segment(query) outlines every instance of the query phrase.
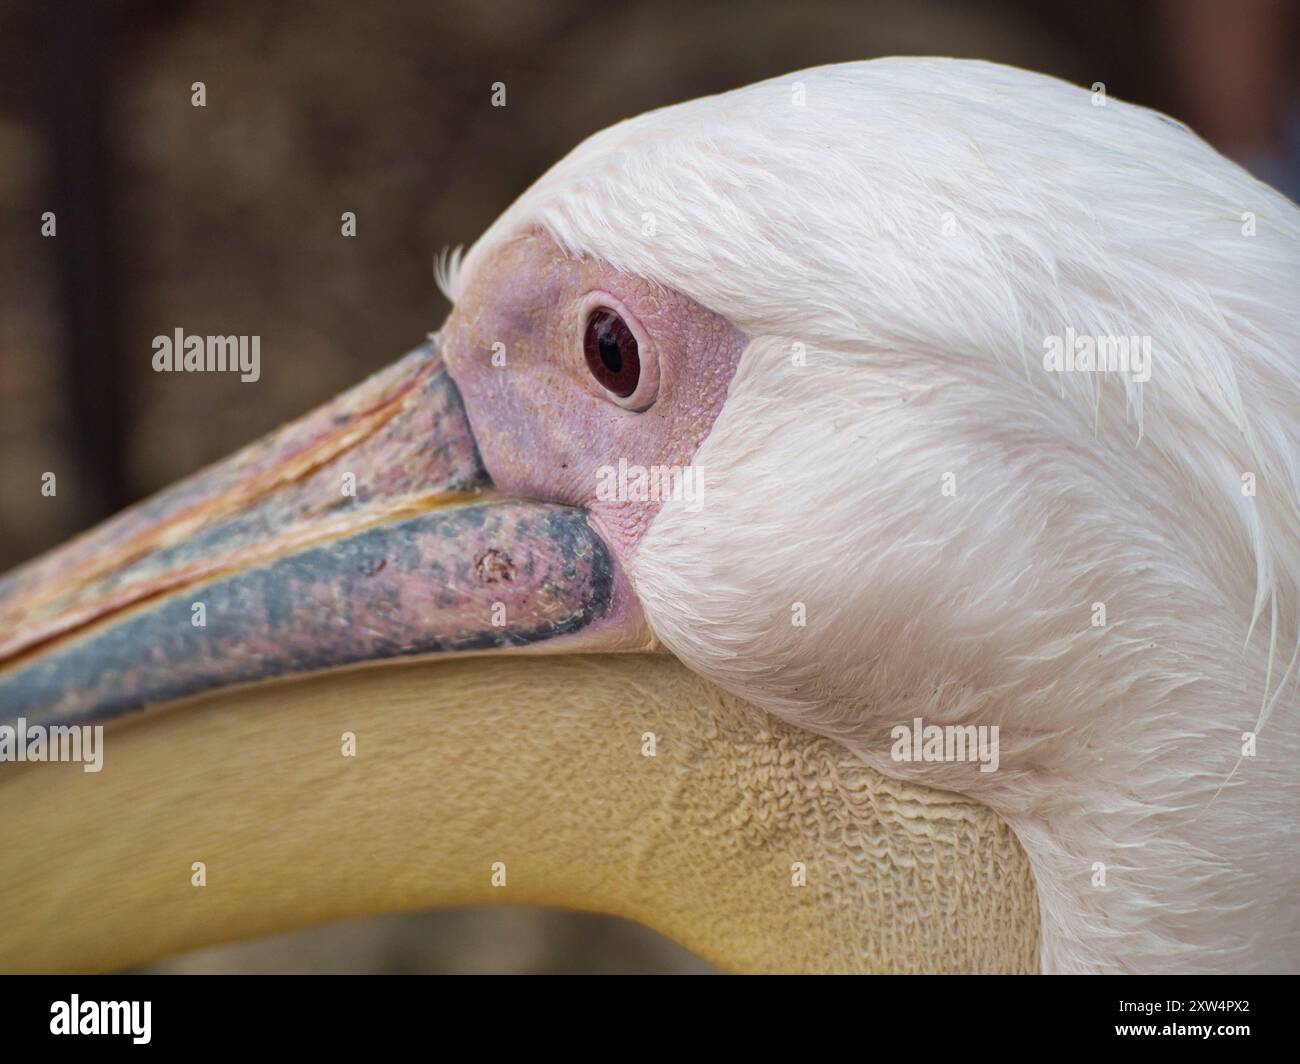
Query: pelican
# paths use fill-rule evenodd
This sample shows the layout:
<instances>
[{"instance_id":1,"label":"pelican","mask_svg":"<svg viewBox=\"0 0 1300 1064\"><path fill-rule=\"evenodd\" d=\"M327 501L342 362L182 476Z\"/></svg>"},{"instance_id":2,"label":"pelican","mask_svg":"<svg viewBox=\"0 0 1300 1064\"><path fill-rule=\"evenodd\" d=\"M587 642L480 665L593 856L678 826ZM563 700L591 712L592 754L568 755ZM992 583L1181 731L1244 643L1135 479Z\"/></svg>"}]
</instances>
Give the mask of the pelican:
<instances>
[{"instance_id":1,"label":"pelican","mask_svg":"<svg viewBox=\"0 0 1300 1064\"><path fill-rule=\"evenodd\" d=\"M0 771L0 965L16 970L114 969L189 947L364 913L502 901L603 910L644 922L730 970L1241 972L1300 968L1297 650L1300 646L1300 219L1295 206L1165 116L1043 76L983 62L902 58L816 68L643 115L593 135L541 177L466 252L443 255L435 273L454 310L424 345L323 408L12 574L0 586L0 705L14 735L105 725L100 771L34 756ZM996 736L996 759L961 758L940 736Z\"/></svg>"}]
</instances>

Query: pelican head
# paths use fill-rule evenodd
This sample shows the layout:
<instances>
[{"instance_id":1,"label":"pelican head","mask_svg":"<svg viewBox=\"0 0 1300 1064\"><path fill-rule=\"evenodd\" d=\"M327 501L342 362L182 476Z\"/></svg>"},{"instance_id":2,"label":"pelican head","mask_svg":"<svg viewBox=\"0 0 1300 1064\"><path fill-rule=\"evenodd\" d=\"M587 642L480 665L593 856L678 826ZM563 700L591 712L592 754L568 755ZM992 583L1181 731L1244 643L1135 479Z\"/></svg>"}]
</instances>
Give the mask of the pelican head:
<instances>
[{"instance_id":1,"label":"pelican head","mask_svg":"<svg viewBox=\"0 0 1300 1064\"><path fill-rule=\"evenodd\" d=\"M1165 117L1033 73L972 61L898 59L820 68L644 115L592 136L539 180L466 252L441 259L437 276L454 307L443 327L403 360L306 418L10 576L0 587L0 707L31 725L111 724L101 780L63 766L2 766L0 800L34 819L4 830L0 910L38 906L23 941L0 939L0 961L51 967L123 963L193 943L358 912L497 899L602 908L643 920L732 967L1096 971L1275 970L1300 964L1296 660L1300 598L1299 216L1294 206ZM106 918L144 904L149 913L102 947L52 930L77 905ZM997 736L995 760L926 755L912 728ZM79 833L88 853L50 839L50 822Z\"/></svg>"}]
</instances>

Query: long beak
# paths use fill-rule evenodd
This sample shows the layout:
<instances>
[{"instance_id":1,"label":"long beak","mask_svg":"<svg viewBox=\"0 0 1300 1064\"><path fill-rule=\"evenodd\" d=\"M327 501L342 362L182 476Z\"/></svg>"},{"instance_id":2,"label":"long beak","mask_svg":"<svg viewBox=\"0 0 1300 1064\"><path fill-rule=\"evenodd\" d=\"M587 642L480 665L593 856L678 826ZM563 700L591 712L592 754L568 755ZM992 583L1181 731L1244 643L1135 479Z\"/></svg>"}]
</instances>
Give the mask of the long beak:
<instances>
[{"instance_id":1,"label":"long beak","mask_svg":"<svg viewBox=\"0 0 1300 1064\"><path fill-rule=\"evenodd\" d=\"M835 743L794 730L719 691L665 655L587 653L644 650L653 644L623 572L579 509L495 495L435 340L318 411L0 581L0 971L118 969L199 945L346 917L433 906L503 902L596 909L643 921L723 966L747 970L1028 971L1037 964L1037 918L1032 873L1011 831L991 812L952 796L885 781ZM66 743L105 724L97 769L51 756L56 729ZM50 736L36 764L6 764L33 728Z\"/></svg>"},{"instance_id":2,"label":"long beak","mask_svg":"<svg viewBox=\"0 0 1300 1064\"><path fill-rule=\"evenodd\" d=\"M21 717L31 724L89 723L235 685L403 658L515 649L579 650L644 649L650 641L625 578L579 509L497 496L485 471L457 391L431 340L408 356L318 410L0 581L0 724Z\"/></svg>"}]
</instances>

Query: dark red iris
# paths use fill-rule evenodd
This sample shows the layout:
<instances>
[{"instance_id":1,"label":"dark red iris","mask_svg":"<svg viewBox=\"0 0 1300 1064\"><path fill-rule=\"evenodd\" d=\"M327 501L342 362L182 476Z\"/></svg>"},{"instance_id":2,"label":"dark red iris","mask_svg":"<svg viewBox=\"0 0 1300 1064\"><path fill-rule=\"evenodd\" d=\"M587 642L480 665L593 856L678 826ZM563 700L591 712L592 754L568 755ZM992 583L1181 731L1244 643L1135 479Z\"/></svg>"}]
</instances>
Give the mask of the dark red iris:
<instances>
[{"instance_id":1,"label":"dark red iris","mask_svg":"<svg viewBox=\"0 0 1300 1064\"><path fill-rule=\"evenodd\" d=\"M608 307L598 307L592 311L587 321L584 338L584 354L590 372L604 388L623 399L635 393L640 378L641 368L637 342L631 331L618 313Z\"/></svg>"}]
</instances>

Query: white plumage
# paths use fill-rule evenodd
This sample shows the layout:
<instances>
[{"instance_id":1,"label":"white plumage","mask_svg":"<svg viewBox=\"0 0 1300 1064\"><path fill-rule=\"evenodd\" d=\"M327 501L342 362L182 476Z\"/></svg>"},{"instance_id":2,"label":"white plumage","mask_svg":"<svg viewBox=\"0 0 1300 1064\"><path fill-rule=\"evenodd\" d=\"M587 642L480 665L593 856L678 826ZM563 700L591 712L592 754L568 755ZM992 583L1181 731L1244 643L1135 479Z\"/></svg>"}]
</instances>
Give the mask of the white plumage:
<instances>
[{"instance_id":1,"label":"white plumage","mask_svg":"<svg viewBox=\"0 0 1300 1064\"><path fill-rule=\"evenodd\" d=\"M727 317L751 338L721 417L695 459L708 476L702 509L667 503L639 549L631 575L659 640L697 672L801 726L839 738L879 770L972 795L999 811L1019 834L1039 879L1046 970L1293 970L1300 965L1300 720L1295 663L1300 637L1300 215L1295 206L1164 116L1021 70L965 61L894 59L814 69L629 120L591 138L545 175L447 274L451 294L492 244L538 222L565 247L674 288ZM985 775L969 764L899 764L890 760L889 728L913 720L1001 726L1001 770ZM1122 373L1048 373L1044 341L1072 329L1077 335L1150 337L1153 359L1147 384ZM1242 757L1244 734L1258 732L1255 756ZM791 624L793 604L806 604L807 627Z\"/></svg>"}]
</instances>

